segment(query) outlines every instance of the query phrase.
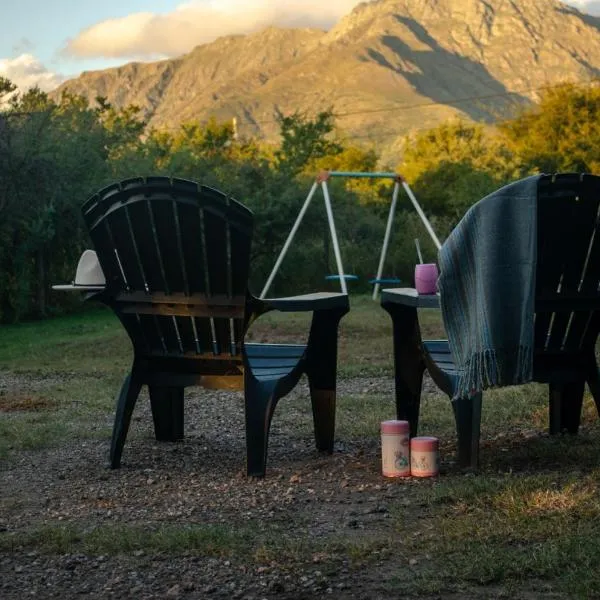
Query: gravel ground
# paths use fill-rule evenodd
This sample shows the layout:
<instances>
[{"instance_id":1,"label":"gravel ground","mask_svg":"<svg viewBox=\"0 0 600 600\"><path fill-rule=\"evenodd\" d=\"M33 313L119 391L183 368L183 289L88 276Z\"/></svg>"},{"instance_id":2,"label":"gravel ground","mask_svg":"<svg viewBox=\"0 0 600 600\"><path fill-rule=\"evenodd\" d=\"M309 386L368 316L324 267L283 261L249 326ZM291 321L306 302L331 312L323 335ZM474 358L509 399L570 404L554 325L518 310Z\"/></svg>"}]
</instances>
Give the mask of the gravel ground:
<instances>
[{"instance_id":1,"label":"gravel ground","mask_svg":"<svg viewBox=\"0 0 600 600\"><path fill-rule=\"evenodd\" d=\"M147 397L140 397L124 453L122 469L107 470L108 439L75 439L58 447L36 452L20 452L0 466L0 530L16 540L13 550L0 552L0 598L5 600L27 598L252 598L401 598L397 589L390 588L392 577L409 577L416 561L398 557L390 573L390 556L370 556L366 566L358 569L347 556L321 553L327 541L338 535L361 542L390 533L390 503L401 499L408 486L431 485L429 481L410 480L394 481L380 477L379 439L338 440L332 456L318 454L312 442L307 388L302 385L279 403L271 429L267 477L261 480L246 478L242 394L191 389L186 394L186 441L174 444L153 441ZM35 552L19 542L27 530L60 523L89 532L101 526L114 527L115 534L137 525L150 530L171 525L224 525L231 530L245 531L253 527L267 534L272 529L276 534L311 546L297 563L255 555L253 562L236 556L207 556L197 551L164 552L140 549L116 554L59 554ZM340 380L338 390L340 395L377 393L393 396L392 378ZM13 390L37 392L53 380L0 375L0 394ZM419 512L407 502L407 511ZM431 381L425 387L432 392Z\"/></svg>"}]
</instances>

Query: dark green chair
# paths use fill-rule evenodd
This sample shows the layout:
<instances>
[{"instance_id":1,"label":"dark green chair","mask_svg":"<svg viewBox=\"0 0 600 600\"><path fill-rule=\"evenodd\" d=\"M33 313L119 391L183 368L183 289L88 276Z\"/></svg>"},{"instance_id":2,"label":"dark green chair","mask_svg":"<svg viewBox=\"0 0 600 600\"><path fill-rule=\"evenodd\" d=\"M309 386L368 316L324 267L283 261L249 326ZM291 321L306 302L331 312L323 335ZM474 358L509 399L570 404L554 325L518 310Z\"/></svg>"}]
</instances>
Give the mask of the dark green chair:
<instances>
[{"instance_id":1,"label":"dark green chair","mask_svg":"<svg viewBox=\"0 0 600 600\"><path fill-rule=\"evenodd\" d=\"M126 179L102 189L83 205L83 216L106 279L106 288L86 295L112 308L130 337L135 357L118 396L109 462L113 468L119 467L134 405L143 385L148 385L156 440L174 441L184 438L184 388L191 385L244 390L248 475L265 475L269 428L277 401L291 391L304 373L309 379L317 449L332 452L335 420L337 340L339 319L349 310L348 295L324 293L270 300L255 299L248 290L253 215L246 207L216 190L190 181L160 177ZM243 339L252 321L269 310L314 312L307 345L246 344Z\"/></svg>"},{"instance_id":2,"label":"dark green chair","mask_svg":"<svg viewBox=\"0 0 600 600\"><path fill-rule=\"evenodd\" d=\"M575 434L579 429L584 387L587 382L600 414L600 380L595 352L600 325L600 177L592 175L561 174L541 176L538 184L537 211L537 267L536 276L533 381L549 384L549 431L553 434L564 432ZM412 436L417 434L422 375L426 368L437 386L452 399L459 375L447 340L422 340L416 316L416 309L406 306L406 299L384 290L382 294L382 306L392 315L396 349L396 397L398 418L410 420ZM482 397L480 393L471 397L459 398L452 401L458 436L458 461L461 466L476 468L478 464ZM432 306L438 302L433 296Z\"/></svg>"}]
</instances>

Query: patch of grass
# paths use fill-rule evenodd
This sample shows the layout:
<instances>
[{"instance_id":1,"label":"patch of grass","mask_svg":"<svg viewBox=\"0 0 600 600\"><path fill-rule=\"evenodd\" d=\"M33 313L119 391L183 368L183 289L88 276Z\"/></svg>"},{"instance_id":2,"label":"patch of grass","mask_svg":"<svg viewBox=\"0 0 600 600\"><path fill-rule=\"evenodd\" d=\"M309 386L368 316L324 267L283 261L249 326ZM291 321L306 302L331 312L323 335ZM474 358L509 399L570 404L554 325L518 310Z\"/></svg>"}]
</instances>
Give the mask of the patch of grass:
<instances>
[{"instance_id":1,"label":"patch of grass","mask_svg":"<svg viewBox=\"0 0 600 600\"><path fill-rule=\"evenodd\" d=\"M91 378L74 377L49 384L44 389L44 410L13 410L4 414L0 421L0 459L5 459L13 452L21 450L37 450L54 446L68 440L79 439L100 436L104 438L110 435L110 426L102 424L102 417L112 413L114 400L120 381L117 377ZM14 397L5 393L0 399L0 407L3 397Z\"/></svg>"},{"instance_id":2,"label":"patch of grass","mask_svg":"<svg viewBox=\"0 0 600 600\"><path fill-rule=\"evenodd\" d=\"M394 417L395 409L395 402L393 398L375 398L371 395L360 395L342 396L336 406L337 436L343 439L353 439L362 438L377 439L380 434L380 422Z\"/></svg>"},{"instance_id":3,"label":"patch of grass","mask_svg":"<svg viewBox=\"0 0 600 600\"><path fill-rule=\"evenodd\" d=\"M17 417L14 413L10 416L6 415L0 420L0 459L6 459L12 451L25 450L37 450L54 445L67 438L72 432L71 427L57 418L49 419L46 415L39 413L27 413Z\"/></svg>"},{"instance_id":4,"label":"patch of grass","mask_svg":"<svg viewBox=\"0 0 600 600\"><path fill-rule=\"evenodd\" d=\"M166 553L173 556L192 553L207 557L232 558L247 564L262 565L266 564L291 567L306 563L327 565L347 559L355 568L388 554L392 547L392 538L388 536L344 536L336 534L320 540L318 552L311 536L300 529L290 532L289 528L273 524L267 531L258 524L246 524L233 526L217 524L193 524L101 525L93 527L85 527L71 523L45 525L16 533L0 533L0 551L30 550L50 554L84 553L91 555L104 555L115 556L142 551L146 554Z\"/></svg>"},{"instance_id":5,"label":"patch of grass","mask_svg":"<svg viewBox=\"0 0 600 600\"><path fill-rule=\"evenodd\" d=\"M584 475L558 471L550 473L518 475L454 477L420 489L420 501L427 519L425 527L421 526L418 536L407 536L407 550L432 556L435 567L429 574L440 590L455 590L465 583L486 586L501 584L508 586L530 579L544 580L558 590L584 597L600 585L600 574L595 566L600 558L600 470ZM406 524L401 515L402 507L397 506L394 519L399 530L405 530Z\"/></svg>"},{"instance_id":6,"label":"patch of grass","mask_svg":"<svg viewBox=\"0 0 600 600\"><path fill-rule=\"evenodd\" d=\"M138 525L134 526L115 525L110 527L106 525L85 529L72 524L65 525L48 525L16 535L6 533L0 535L0 548L6 551L13 551L17 549L34 549L38 551L53 554L80 552L96 554L118 555L142 550L147 553L164 552L175 554L194 552L207 556L229 557L235 555L250 555L254 537L257 533L256 528L250 527L233 529L223 525L151 526Z\"/></svg>"},{"instance_id":7,"label":"patch of grass","mask_svg":"<svg viewBox=\"0 0 600 600\"><path fill-rule=\"evenodd\" d=\"M131 345L125 332L112 312L106 309L95 308L84 312L42 321L2 326L2 335L0 339L0 364L3 368L19 373L28 373L41 374L66 372L93 373L113 372L127 368L131 361Z\"/></svg>"}]
</instances>

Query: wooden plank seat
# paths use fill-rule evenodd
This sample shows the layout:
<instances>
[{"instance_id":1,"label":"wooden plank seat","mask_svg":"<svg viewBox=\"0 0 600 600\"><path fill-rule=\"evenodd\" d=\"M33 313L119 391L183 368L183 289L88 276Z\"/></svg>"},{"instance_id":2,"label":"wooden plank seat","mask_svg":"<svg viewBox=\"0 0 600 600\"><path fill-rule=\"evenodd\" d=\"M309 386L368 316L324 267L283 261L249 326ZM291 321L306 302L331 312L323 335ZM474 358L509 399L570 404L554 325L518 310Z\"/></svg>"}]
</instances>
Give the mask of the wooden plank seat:
<instances>
[{"instance_id":1,"label":"wooden plank seat","mask_svg":"<svg viewBox=\"0 0 600 600\"><path fill-rule=\"evenodd\" d=\"M451 353L448 341L443 339L441 340L424 340L423 345L429 356L429 359L433 361L438 367L441 370L450 377L456 377L458 374L457 368Z\"/></svg>"},{"instance_id":2,"label":"wooden plank seat","mask_svg":"<svg viewBox=\"0 0 600 600\"><path fill-rule=\"evenodd\" d=\"M248 289L253 216L245 206L216 190L191 181L161 177L138 177L117 182L95 193L82 207L83 216L107 284L103 288L86 291L86 299L100 301L112 308L131 339L134 353L133 363L118 396L110 453L110 466L119 468L131 415L142 385L148 385L156 438L171 442L183 438L184 387L195 385L211 388L244 390L248 475L264 476L270 424L277 401L292 390L304 373L308 376L317 449L332 452L334 437L338 323L349 307L347 294L321 293L270 299L255 298ZM274 310L285 312L311 311L312 319L307 345L244 343L248 327L264 313Z\"/></svg>"},{"instance_id":3,"label":"wooden plank seat","mask_svg":"<svg viewBox=\"0 0 600 600\"><path fill-rule=\"evenodd\" d=\"M254 376L259 380L264 380L275 379L289 375L297 368L306 351L306 345L298 345L246 343L245 348L248 364Z\"/></svg>"}]
</instances>

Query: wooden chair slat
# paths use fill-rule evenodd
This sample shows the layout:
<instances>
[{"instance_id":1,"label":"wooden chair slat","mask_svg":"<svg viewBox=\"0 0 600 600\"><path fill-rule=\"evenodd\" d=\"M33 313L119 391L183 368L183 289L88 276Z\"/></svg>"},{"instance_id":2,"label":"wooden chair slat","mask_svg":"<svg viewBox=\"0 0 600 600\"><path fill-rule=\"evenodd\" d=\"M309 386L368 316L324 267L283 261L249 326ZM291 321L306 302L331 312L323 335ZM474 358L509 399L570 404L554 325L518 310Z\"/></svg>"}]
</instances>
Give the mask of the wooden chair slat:
<instances>
[{"instance_id":1,"label":"wooden chair slat","mask_svg":"<svg viewBox=\"0 0 600 600\"><path fill-rule=\"evenodd\" d=\"M124 278L121 268L116 255L111 233L107 221L101 221L96 227L90 230L90 236L95 248L105 276L107 286L119 289L127 289L127 283Z\"/></svg>"},{"instance_id":2,"label":"wooden chair slat","mask_svg":"<svg viewBox=\"0 0 600 600\"><path fill-rule=\"evenodd\" d=\"M219 216L208 210L203 210L203 226L209 283L210 287L209 294L216 294L233 295L230 283L230 278L228 272L228 232L225 221Z\"/></svg>"},{"instance_id":3,"label":"wooden chair slat","mask_svg":"<svg viewBox=\"0 0 600 600\"><path fill-rule=\"evenodd\" d=\"M175 218L176 209L172 197L153 197L153 212L156 229L157 243L160 254L160 259L164 272L165 280L163 290L167 293L185 293L186 289L183 268L179 256L179 245L177 241L177 222Z\"/></svg>"},{"instance_id":4,"label":"wooden chair slat","mask_svg":"<svg viewBox=\"0 0 600 600\"><path fill-rule=\"evenodd\" d=\"M143 289L153 292L166 291L167 285L159 247L159 242L156 232L153 207L146 197L140 194L139 201L130 200L127 205L127 209L133 228L133 233L137 248L137 252L143 269L145 285Z\"/></svg>"},{"instance_id":5,"label":"wooden chair slat","mask_svg":"<svg viewBox=\"0 0 600 600\"><path fill-rule=\"evenodd\" d=\"M184 354L193 353L198 354L199 350L196 344L193 326L193 320L191 317L181 316L175 316Z\"/></svg>"},{"instance_id":6,"label":"wooden chair slat","mask_svg":"<svg viewBox=\"0 0 600 600\"><path fill-rule=\"evenodd\" d=\"M249 358L260 357L264 358L279 357L300 357L305 351L306 345L273 344L267 344L247 343L244 345L246 354Z\"/></svg>"},{"instance_id":7,"label":"wooden chair slat","mask_svg":"<svg viewBox=\"0 0 600 600\"><path fill-rule=\"evenodd\" d=\"M200 293L207 293L206 279L207 275L206 268L206 250L199 232L201 231L201 209L197 206L179 203L178 208L181 237L181 247L186 267L189 290L189 294Z\"/></svg>"},{"instance_id":8,"label":"wooden chair slat","mask_svg":"<svg viewBox=\"0 0 600 600\"><path fill-rule=\"evenodd\" d=\"M163 340L166 349L166 353L171 354L177 354L181 355L184 353L175 317L172 315L156 316L157 321Z\"/></svg>"},{"instance_id":9,"label":"wooden chair slat","mask_svg":"<svg viewBox=\"0 0 600 600\"><path fill-rule=\"evenodd\" d=\"M200 353L213 352L213 338L211 330L211 324L209 319L194 318L194 322L197 335L197 338L200 349Z\"/></svg>"}]
</instances>

